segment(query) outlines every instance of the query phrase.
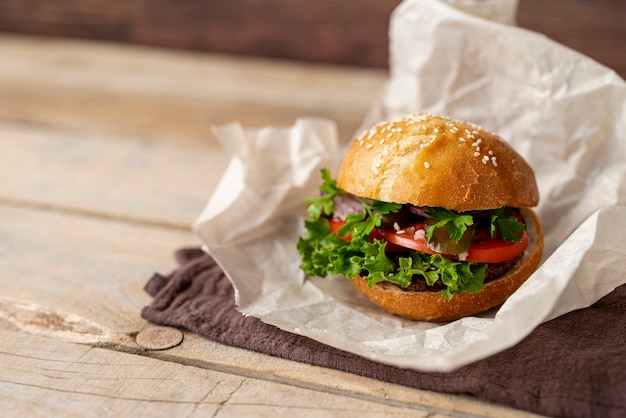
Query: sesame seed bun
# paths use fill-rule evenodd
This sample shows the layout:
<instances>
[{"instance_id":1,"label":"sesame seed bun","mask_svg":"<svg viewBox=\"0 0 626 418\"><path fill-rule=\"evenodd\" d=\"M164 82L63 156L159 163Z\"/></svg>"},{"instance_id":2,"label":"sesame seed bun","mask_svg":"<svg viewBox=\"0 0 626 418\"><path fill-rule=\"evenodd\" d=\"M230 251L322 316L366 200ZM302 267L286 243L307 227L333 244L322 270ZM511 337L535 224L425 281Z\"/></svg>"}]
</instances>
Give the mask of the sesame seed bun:
<instances>
[{"instance_id":1,"label":"sesame seed bun","mask_svg":"<svg viewBox=\"0 0 626 418\"><path fill-rule=\"evenodd\" d=\"M440 207L455 211L484 210L506 206L517 207L532 207L538 205L539 195L533 170L513 148L496 135L473 124L427 114L418 114L379 124L353 141L338 171L337 182L339 187L357 196L402 204L408 203L418 206Z\"/></svg>"},{"instance_id":2,"label":"sesame seed bun","mask_svg":"<svg viewBox=\"0 0 626 418\"><path fill-rule=\"evenodd\" d=\"M541 260L543 248L543 233L539 222L534 212L529 209L520 209L526 225L529 242L528 247L514 266L499 278L485 283L482 291L478 293L470 293L464 292L459 295L455 295L449 300L445 299L438 290L422 291L406 291L388 282L380 282L372 288L368 287L367 281L357 276L350 281L356 289L368 299L387 312L412 320L417 320L439 322L450 321L482 312L501 304L527 280L537 268Z\"/></svg>"}]
</instances>

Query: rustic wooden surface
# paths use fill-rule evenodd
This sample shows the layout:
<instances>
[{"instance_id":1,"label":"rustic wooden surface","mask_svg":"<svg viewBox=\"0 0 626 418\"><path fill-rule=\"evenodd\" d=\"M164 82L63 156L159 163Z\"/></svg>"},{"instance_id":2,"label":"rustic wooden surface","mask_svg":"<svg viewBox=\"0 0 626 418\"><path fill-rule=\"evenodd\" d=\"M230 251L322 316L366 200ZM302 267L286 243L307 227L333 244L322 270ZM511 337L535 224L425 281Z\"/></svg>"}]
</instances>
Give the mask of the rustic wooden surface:
<instances>
[{"instance_id":1,"label":"rustic wooden surface","mask_svg":"<svg viewBox=\"0 0 626 418\"><path fill-rule=\"evenodd\" d=\"M228 161L209 131L212 125L238 120L247 126L289 125L299 116L329 117L337 121L341 138L350 138L386 77L388 16L399 0L353 2L321 1L230 0L175 2L171 0L77 1L6 0L0 6L0 102L0 322L0 408L3 416L355 416L450 416L522 417L528 414L468 398L421 391L221 345L176 329L153 326L139 317L139 310L151 300L141 289L153 272L169 272L175 265L171 252L180 247L200 244L189 227L205 203ZM626 75L626 3L619 0L571 1L520 0L518 23L523 27L538 30ZM117 41L110 44L14 36L9 32ZM268 60L251 55L360 66L364 68ZM122 43L164 46L180 50L129 46ZM185 52L181 49L221 53Z\"/></svg>"},{"instance_id":2,"label":"rustic wooden surface","mask_svg":"<svg viewBox=\"0 0 626 418\"><path fill-rule=\"evenodd\" d=\"M459 416L520 417L528 414L468 398L421 391L221 345L179 330L151 325L139 317L140 309L151 301L141 288L154 272L166 273L175 267L172 252L179 247L200 245L189 226L204 206L227 160L210 133L210 126L236 119L249 126L292 124L294 117L306 115L334 117L343 136L351 136L386 77L385 70L360 70L124 46L0 35L0 263L0 409L3 417L44 416L313 416L383 416L414 417Z\"/></svg>"},{"instance_id":3,"label":"rustic wooden surface","mask_svg":"<svg viewBox=\"0 0 626 418\"><path fill-rule=\"evenodd\" d=\"M389 15L402 0L361 0L357 1L323 0L314 1L300 0L187 0L183 2L175 0L57 0L53 2L42 0L3 0L0 4L0 31L106 40L226 53L295 59L299 60L363 66L385 67L387 63L387 32ZM518 24L522 27L538 31L601 62L626 77L626 2L619 0L519 0Z\"/></svg>"}]
</instances>

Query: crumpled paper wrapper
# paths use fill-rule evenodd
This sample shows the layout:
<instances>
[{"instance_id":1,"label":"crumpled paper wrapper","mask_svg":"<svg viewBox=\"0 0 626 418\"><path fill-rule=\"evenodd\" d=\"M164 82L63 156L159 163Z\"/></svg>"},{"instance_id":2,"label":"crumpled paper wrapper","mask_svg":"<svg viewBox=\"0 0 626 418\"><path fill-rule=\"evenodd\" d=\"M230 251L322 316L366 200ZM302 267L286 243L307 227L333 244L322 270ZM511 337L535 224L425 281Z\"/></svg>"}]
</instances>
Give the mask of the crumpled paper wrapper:
<instances>
[{"instance_id":1,"label":"crumpled paper wrapper","mask_svg":"<svg viewBox=\"0 0 626 418\"><path fill-rule=\"evenodd\" d=\"M508 348L527 336L538 324L568 312L588 306L626 281L626 130L626 84L613 71L540 35L513 26L516 1L458 1L412 0L402 2L392 15L390 30L390 78L362 125L364 129L382 120L415 112L429 112L475 122L505 138L534 167L542 200L537 210L545 231L545 253L541 267L502 306L486 313L443 324L409 321L384 313L356 293L344 278L307 279L300 270L296 243L303 230L304 198L317 195L320 168L326 167L335 172L347 143L339 141L333 121L301 118L291 127L247 130L236 123L215 128L214 133L232 159L216 191L193 227L233 284L238 310L277 327L380 362L426 371L449 371Z\"/></svg>"}]
</instances>

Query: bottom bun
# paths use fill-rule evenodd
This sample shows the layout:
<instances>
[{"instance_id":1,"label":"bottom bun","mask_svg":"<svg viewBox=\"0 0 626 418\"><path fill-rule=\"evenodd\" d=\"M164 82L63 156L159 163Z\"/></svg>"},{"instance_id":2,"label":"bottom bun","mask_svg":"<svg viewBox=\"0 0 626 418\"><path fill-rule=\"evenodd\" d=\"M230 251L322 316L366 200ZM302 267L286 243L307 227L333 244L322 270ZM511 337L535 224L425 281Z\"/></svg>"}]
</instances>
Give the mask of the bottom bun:
<instances>
[{"instance_id":1,"label":"bottom bun","mask_svg":"<svg viewBox=\"0 0 626 418\"><path fill-rule=\"evenodd\" d=\"M536 270L540 263L543 250L543 233L538 219L535 213L530 209L522 208L521 213L525 221L529 244L519 261L509 270L499 278L485 283L482 291L477 293L464 292L454 296L449 300L445 299L439 291L405 291L390 282L381 282L370 288L365 280L358 276L350 280L358 291L385 311L408 319L439 322L450 321L482 312L501 304L520 287L523 282Z\"/></svg>"}]
</instances>

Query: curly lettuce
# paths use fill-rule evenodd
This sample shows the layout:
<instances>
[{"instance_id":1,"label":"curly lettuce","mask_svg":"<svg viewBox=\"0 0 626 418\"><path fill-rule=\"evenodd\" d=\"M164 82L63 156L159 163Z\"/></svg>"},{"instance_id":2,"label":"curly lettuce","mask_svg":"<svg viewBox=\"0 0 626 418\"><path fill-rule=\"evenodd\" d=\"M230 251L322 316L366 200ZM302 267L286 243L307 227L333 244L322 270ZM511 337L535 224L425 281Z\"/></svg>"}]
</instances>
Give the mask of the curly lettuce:
<instances>
[{"instance_id":1,"label":"curly lettuce","mask_svg":"<svg viewBox=\"0 0 626 418\"><path fill-rule=\"evenodd\" d=\"M406 255L391 259L385 251L387 243L381 240L370 240L369 236L374 229L380 226L383 215L398 212L403 205L398 204L358 198L364 211L346 216L346 223L334 234L329 227L328 218L334 211L334 197L345 192L337 186L329 171L323 168L321 175L323 182L320 188L321 196L305 200L309 217L305 222L305 235L298 240L297 247L302 259L301 269L310 276L323 277L330 275L342 275L349 279L359 275L367 281L370 288L382 281L393 282L405 288L410 285L415 275L423 276L429 286L441 282L445 287L442 291L443 298L450 299L456 294L467 292L476 293L482 290L487 265L483 263L476 263L447 259L438 254L431 255L409 250ZM466 219L460 223L467 223Z\"/></svg>"}]
</instances>

